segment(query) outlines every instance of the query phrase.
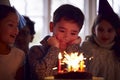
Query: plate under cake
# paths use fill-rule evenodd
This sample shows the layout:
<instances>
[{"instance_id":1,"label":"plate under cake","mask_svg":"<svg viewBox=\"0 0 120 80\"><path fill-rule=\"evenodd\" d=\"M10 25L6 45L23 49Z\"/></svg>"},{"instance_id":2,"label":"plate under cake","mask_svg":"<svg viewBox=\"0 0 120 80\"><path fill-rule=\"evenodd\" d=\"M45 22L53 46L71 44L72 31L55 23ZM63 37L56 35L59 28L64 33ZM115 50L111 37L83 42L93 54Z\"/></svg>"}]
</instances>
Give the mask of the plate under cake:
<instances>
[{"instance_id":1,"label":"plate under cake","mask_svg":"<svg viewBox=\"0 0 120 80\"><path fill-rule=\"evenodd\" d=\"M54 79L87 79L92 80L92 74L87 72L68 72L66 73L59 73L56 75L54 75Z\"/></svg>"}]
</instances>

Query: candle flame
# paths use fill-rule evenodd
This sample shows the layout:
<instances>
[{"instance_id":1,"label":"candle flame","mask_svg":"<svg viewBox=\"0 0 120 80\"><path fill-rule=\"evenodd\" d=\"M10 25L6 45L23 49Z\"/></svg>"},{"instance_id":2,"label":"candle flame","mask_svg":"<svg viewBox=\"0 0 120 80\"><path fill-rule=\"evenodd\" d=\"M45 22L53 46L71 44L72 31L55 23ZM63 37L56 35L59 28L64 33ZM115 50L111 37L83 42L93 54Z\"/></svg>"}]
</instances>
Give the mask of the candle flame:
<instances>
[{"instance_id":1,"label":"candle flame","mask_svg":"<svg viewBox=\"0 0 120 80\"><path fill-rule=\"evenodd\" d=\"M85 59L82 52L79 56L78 53L78 52L73 53L69 54L68 55L65 51L64 53L64 57L65 57L62 62L66 63L68 66L68 72L73 71L75 72L78 71L84 72L85 70L85 62L84 61L86 58Z\"/></svg>"},{"instance_id":2,"label":"candle flame","mask_svg":"<svg viewBox=\"0 0 120 80\"><path fill-rule=\"evenodd\" d=\"M60 52L58 55L58 59L62 59L62 54Z\"/></svg>"}]
</instances>

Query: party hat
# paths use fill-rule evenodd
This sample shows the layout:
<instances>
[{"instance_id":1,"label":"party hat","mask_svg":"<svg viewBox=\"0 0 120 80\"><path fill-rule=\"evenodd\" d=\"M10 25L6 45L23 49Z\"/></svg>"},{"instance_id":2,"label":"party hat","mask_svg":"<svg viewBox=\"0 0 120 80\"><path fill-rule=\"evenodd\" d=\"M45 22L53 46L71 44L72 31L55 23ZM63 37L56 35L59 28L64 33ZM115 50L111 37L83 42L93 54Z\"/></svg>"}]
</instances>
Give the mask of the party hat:
<instances>
[{"instance_id":1,"label":"party hat","mask_svg":"<svg viewBox=\"0 0 120 80\"><path fill-rule=\"evenodd\" d=\"M99 0L99 4L98 15L102 15L101 16L105 18L103 19L106 19L108 21L116 28L120 27L120 21L119 17L114 11L107 0Z\"/></svg>"}]
</instances>

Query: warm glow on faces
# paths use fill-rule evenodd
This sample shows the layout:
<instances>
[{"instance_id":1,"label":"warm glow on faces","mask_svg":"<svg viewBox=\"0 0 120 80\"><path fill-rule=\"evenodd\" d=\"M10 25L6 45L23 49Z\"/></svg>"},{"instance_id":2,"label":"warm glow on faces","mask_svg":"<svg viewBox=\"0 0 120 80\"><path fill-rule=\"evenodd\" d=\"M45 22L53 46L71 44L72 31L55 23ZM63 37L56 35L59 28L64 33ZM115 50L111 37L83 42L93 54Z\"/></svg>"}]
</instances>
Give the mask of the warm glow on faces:
<instances>
[{"instance_id":1,"label":"warm glow on faces","mask_svg":"<svg viewBox=\"0 0 120 80\"><path fill-rule=\"evenodd\" d=\"M108 44L112 42L114 40L116 33L114 29L111 24L110 24L106 21L104 20L100 22L101 23L97 25L94 32L98 40L101 44Z\"/></svg>"},{"instance_id":2,"label":"warm glow on faces","mask_svg":"<svg viewBox=\"0 0 120 80\"><path fill-rule=\"evenodd\" d=\"M74 40L78 38L78 34L80 30L79 26L75 23L70 21L67 21L63 19L57 23L56 24L53 28L53 36L54 34L60 43L68 44Z\"/></svg>"},{"instance_id":3,"label":"warm glow on faces","mask_svg":"<svg viewBox=\"0 0 120 80\"><path fill-rule=\"evenodd\" d=\"M10 13L7 17L2 20L0 20L0 42L7 44L10 44L14 43L16 36L18 33L18 16L14 13Z\"/></svg>"}]
</instances>

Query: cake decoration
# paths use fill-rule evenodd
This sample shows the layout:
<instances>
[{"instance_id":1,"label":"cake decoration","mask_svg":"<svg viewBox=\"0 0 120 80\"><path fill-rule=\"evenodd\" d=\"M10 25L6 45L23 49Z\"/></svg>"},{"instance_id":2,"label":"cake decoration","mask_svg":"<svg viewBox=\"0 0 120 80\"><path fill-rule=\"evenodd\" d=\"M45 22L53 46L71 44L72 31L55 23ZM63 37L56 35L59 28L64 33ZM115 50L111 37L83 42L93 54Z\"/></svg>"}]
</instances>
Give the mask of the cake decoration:
<instances>
[{"instance_id":1,"label":"cake decoration","mask_svg":"<svg viewBox=\"0 0 120 80\"><path fill-rule=\"evenodd\" d=\"M85 59L83 53L78 53L78 52L67 54L69 53L65 52L64 53L62 57L62 53L59 53L58 58L58 74L56 75L54 75L54 79L61 79L59 80L64 79L85 79L92 80L92 74L86 71L85 69L86 67L85 63L86 57Z\"/></svg>"}]
</instances>

